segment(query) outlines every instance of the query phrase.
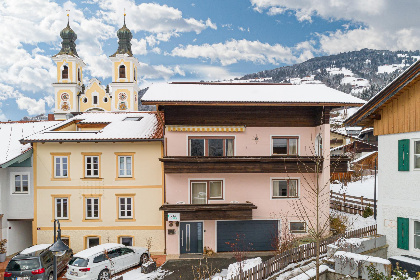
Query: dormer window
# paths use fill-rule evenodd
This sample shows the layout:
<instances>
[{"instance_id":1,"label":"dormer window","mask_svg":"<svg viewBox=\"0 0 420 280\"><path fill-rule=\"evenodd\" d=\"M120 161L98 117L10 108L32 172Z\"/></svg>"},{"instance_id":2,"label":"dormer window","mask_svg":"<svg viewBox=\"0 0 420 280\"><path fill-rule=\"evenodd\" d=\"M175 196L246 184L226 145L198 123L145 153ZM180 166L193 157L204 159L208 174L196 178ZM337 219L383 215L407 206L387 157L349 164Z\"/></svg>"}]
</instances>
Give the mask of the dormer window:
<instances>
[{"instance_id":1,"label":"dormer window","mask_svg":"<svg viewBox=\"0 0 420 280\"><path fill-rule=\"evenodd\" d=\"M119 68L119 78L126 78L126 70L124 65L121 65Z\"/></svg>"},{"instance_id":2,"label":"dormer window","mask_svg":"<svg viewBox=\"0 0 420 280\"><path fill-rule=\"evenodd\" d=\"M68 66L64 65L63 67L62 74L62 79L68 79Z\"/></svg>"}]
</instances>

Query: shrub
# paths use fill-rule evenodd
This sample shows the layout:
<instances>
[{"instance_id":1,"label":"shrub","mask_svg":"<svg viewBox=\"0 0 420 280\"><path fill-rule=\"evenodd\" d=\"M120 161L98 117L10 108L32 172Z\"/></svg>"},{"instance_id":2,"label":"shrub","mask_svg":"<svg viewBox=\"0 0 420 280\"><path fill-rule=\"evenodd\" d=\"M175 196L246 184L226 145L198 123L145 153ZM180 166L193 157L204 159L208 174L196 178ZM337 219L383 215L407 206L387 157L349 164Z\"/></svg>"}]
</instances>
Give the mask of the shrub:
<instances>
[{"instance_id":1,"label":"shrub","mask_svg":"<svg viewBox=\"0 0 420 280\"><path fill-rule=\"evenodd\" d=\"M367 206L364 210L362 216L365 218L369 217L373 215L373 209L369 206Z\"/></svg>"},{"instance_id":2,"label":"shrub","mask_svg":"<svg viewBox=\"0 0 420 280\"><path fill-rule=\"evenodd\" d=\"M347 226L347 219L345 216L339 215L330 215L330 227L331 231L335 234L343 234L346 232Z\"/></svg>"}]
</instances>

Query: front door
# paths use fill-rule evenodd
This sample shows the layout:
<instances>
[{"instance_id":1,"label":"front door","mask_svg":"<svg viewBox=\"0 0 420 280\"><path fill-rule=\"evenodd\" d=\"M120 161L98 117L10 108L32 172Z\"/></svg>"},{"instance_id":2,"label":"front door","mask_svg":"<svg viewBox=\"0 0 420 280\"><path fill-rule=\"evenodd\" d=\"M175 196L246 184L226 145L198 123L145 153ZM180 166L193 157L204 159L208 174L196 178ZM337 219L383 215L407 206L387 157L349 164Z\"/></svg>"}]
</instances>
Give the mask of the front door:
<instances>
[{"instance_id":1,"label":"front door","mask_svg":"<svg viewBox=\"0 0 420 280\"><path fill-rule=\"evenodd\" d=\"M203 222L180 222L180 254L191 253L203 253Z\"/></svg>"}]
</instances>

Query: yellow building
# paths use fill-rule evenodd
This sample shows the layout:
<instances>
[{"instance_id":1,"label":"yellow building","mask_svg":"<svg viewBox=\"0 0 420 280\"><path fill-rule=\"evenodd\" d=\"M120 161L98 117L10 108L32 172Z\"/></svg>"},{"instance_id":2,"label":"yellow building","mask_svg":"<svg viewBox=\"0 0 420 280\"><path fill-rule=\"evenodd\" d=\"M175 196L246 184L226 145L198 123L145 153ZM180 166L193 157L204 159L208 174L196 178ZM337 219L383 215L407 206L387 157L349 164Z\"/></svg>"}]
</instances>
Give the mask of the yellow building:
<instances>
[{"instance_id":1,"label":"yellow building","mask_svg":"<svg viewBox=\"0 0 420 280\"><path fill-rule=\"evenodd\" d=\"M147 238L152 238L152 253L163 253L165 248L163 214L158 210L164 201L164 187L162 167L159 158L163 156L163 143L162 139L163 127L161 116L154 112L129 113L125 112L87 112L60 123L48 129L23 139L21 143L33 143L34 199L33 244L53 243L53 219L60 219L63 237L75 252L102 243L115 242L137 246L146 246Z\"/></svg>"},{"instance_id":2,"label":"yellow building","mask_svg":"<svg viewBox=\"0 0 420 280\"><path fill-rule=\"evenodd\" d=\"M55 95L55 104L54 115L56 120L66 120L66 114L91 111L117 111L121 112L138 110L138 94L139 88L137 84L137 77L138 61L133 55L131 49L131 44L132 34L125 24L124 19L124 26L118 30L117 35L119 39L118 44L118 49L110 58L112 65L112 83L107 87L102 86L99 80L95 79L91 79L86 87L83 83L83 70L86 65L77 53L75 42L77 38L76 33L71 29L69 24L61 31L60 35L63 40L61 51L52 58L57 63L57 80L53 84Z\"/></svg>"}]
</instances>

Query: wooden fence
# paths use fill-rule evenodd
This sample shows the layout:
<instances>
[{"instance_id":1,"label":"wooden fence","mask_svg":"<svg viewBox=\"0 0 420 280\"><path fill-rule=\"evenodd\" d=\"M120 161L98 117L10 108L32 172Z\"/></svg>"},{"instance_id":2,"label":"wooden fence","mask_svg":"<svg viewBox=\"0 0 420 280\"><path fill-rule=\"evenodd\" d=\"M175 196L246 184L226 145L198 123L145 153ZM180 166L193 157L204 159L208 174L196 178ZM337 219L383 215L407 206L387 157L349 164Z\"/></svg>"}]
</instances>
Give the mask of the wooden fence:
<instances>
[{"instance_id":1,"label":"wooden fence","mask_svg":"<svg viewBox=\"0 0 420 280\"><path fill-rule=\"evenodd\" d=\"M353 214L357 214L362 215L364 211L367 206L371 207L373 211L374 200L372 199L365 198L362 196L360 197L343 194L330 191L330 208L333 209L344 212Z\"/></svg>"},{"instance_id":2,"label":"wooden fence","mask_svg":"<svg viewBox=\"0 0 420 280\"><path fill-rule=\"evenodd\" d=\"M298 247L287 250L281 254L277 255L262 263L230 279L233 280L259 280L266 279L285 268L290 264L295 263L312 258L316 256L316 244L314 241L313 243L305 244ZM320 248L320 254L325 254L327 251L327 245L333 243L341 237L350 238L357 238L370 236L377 234L377 226L374 225L363 228L347 232L344 234L330 237L321 241Z\"/></svg>"}]
</instances>

